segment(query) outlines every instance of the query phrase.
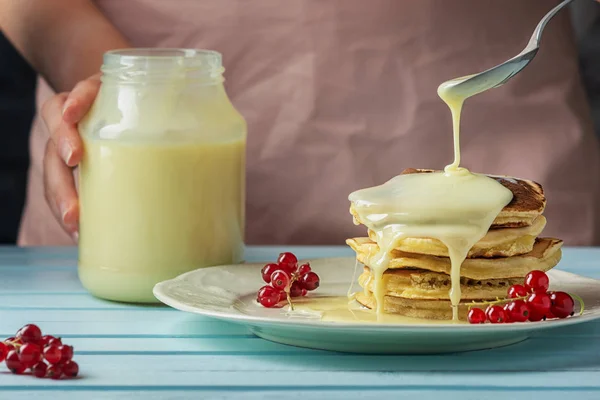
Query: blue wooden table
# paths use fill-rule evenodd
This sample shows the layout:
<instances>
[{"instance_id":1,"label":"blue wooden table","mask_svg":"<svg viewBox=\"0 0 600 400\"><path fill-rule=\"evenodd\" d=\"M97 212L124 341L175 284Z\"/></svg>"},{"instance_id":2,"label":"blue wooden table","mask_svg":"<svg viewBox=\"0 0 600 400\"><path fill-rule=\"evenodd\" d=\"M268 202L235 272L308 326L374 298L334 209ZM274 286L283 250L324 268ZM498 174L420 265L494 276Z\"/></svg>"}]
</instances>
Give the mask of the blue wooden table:
<instances>
[{"instance_id":1,"label":"blue wooden table","mask_svg":"<svg viewBox=\"0 0 600 400\"><path fill-rule=\"evenodd\" d=\"M0 335L5 339L26 323L35 322L46 332L61 336L76 348L75 360L80 364L81 379L54 381L10 374L3 364L0 369L0 399L198 399L300 399L405 398L447 400L530 398L538 391L546 399L600 399L600 322L548 331L520 344L500 349L441 356L380 356L340 354L290 347L265 341L253 336L243 327L177 311L164 307L143 307L106 302L89 296L78 282L76 271L76 249L23 249L0 247ZM566 249L559 268L600 279L600 249ZM288 247L303 258L350 255L351 251L343 247ZM248 248L247 257L249 261L271 260L283 249L272 247Z\"/></svg>"}]
</instances>

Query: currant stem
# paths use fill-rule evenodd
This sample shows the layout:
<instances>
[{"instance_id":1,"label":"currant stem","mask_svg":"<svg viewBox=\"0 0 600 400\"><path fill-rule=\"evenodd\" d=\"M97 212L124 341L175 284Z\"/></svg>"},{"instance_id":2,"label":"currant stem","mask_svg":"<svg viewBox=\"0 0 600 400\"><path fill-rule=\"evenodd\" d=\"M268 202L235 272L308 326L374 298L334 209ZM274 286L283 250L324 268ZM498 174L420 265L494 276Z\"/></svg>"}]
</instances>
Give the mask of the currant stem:
<instances>
[{"instance_id":1,"label":"currant stem","mask_svg":"<svg viewBox=\"0 0 600 400\"><path fill-rule=\"evenodd\" d=\"M582 298L576 294L568 293L570 296L578 301L580 306L580 310L579 315L583 315L584 309L584 302Z\"/></svg>"},{"instance_id":2,"label":"currant stem","mask_svg":"<svg viewBox=\"0 0 600 400\"><path fill-rule=\"evenodd\" d=\"M287 299L290 309L290 311L294 311L294 307L290 294L290 289L292 285L297 279L297 277L295 273L292 273L290 282L287 288L286 292L285 290Z\"/></svg>"},{"instance_id":3,"label":"currant stem","mask_svg":"<svg viewBox=\"0 0 600 400\"><path fill-rule=\"evenodd\" d=\"M9 340L2 342L9 345L10 345L14 347L18 350L24 344L14 341L7 341Z\"/></svg>"},{"instance_id":4,"label":"currant stem","mask_svg":"<svg viewBox=\"0 0 600 400\"><path fill-rule=\"evenodd\" d=\"M499 298L495 301L482 302L478 303L474 301L468 304L468 310L476 306L493 305L510 302L517 300L524 300L529 296L522 296L524 297L519 297L507 299L499 299ZM576 294L568 293L571 297L578 301L580 306L580 310L579 315L583 315L584 310L585 308L585 304L582 298Z\"/></svg>"},{"instance_id":5,"label":"currant stem","mask_svg":"<svg viewBox=\"0 0 600 400\"><path fill-rule=\"evenodd\" d=\"M529 296L523 296L521 297L512 298L506 299L502 299L496 298L498 299L494 301L478 302L480 303L473 301L472 302L467 304L469 310L473 307L477 306L490 305L495 305L503 303L506 303L517 300L524 300Z\"/></svg>"}]
</instances>

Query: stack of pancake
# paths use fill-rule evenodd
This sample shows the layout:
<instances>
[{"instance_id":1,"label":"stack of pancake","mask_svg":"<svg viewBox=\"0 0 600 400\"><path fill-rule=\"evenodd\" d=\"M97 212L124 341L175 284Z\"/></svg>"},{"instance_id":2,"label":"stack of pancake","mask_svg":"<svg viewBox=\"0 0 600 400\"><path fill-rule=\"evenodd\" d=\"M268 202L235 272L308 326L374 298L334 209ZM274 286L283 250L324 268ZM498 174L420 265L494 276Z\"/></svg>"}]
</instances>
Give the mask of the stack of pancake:
<instances>
[{"instance_id":1,"label":"stack of pancake","mask_svg":"<svg viewBox=\"0 0 600 400\"><path fill-rule=\"evenodd\" d=\"M513 192L513 199L497 216L486 236L473 246L461 267L461 304L458 317L465 320L468 309L467 302L493 300L506 297L507 289L514 284L522 284L524 276L532 270L548 271L560 261L562 241L558 239L538 237L546 225L546 219L542 214L545 208L546 200L541 185L532 181L515 178L490 176ZM449 297L451 264L446 246L437 239L427 238L406 238L397 244L391 254L391 260L382 280L385 292L384 312L425 319L452 319L452 310ZM374 308L376 304L373 294L373 278L368 261L379 249L374 232L368 231L368 237L347 239L347 243L356 253L357 259L366 267L358 279L363 291L356 294L356 300L368 308ZM358 225L362 223L352 205L350 211ZM410 169L402 173L425 173L433 171Z\"/></svg>"}]
</instances>

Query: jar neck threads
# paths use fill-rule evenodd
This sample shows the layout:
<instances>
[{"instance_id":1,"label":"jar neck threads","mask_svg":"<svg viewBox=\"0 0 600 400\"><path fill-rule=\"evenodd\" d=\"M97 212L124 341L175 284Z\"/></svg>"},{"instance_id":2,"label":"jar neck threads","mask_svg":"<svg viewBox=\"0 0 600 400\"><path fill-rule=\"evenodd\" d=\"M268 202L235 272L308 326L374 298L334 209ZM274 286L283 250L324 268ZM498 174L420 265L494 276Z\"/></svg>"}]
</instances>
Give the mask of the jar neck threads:
<instances>
[{"instance_id":1,"label":"jar neck threads","mask_svg":"<svg viewBox=\"0 0 600 400\"><path fill-rule=\"evenodd\" d=\"M103 74L102 81L123 84L140 84L170 82L175 80L184 81L188 84L221 84L224 80L223 75L222 56L217 51L189 49L170 49L138 48L136 49L126 49L110 51L104 54L103 63L101 70Z\"/></svg>"}]
</instances>

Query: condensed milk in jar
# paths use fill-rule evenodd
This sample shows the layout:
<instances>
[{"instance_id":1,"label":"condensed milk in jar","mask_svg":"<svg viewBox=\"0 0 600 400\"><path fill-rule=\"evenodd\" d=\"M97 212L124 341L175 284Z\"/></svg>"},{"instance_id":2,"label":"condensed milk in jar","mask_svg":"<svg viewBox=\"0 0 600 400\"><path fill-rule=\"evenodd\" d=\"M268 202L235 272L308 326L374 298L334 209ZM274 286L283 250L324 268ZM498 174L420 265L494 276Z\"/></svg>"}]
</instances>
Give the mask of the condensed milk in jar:
<instances>
[{"instance_id":1,"label":"condensed milk in jar","mask_svg":"<svg viewBox=\"0 0 600 400\"><path fill-rule=\"evenodd\" d=\"M152 293L155 284L196 268L241 262L243 254L246 123L230 102L223 86L221 55L212 51L181 49L130 49L107 52L104 57L101 89L90 111L79 126L84 144L84 157L80 166L79 196L80 200L79 276L84 287L96 296L111 300L143 303L156 301Z\"/></svg>"}]
</instances>

